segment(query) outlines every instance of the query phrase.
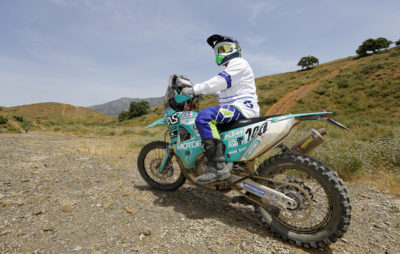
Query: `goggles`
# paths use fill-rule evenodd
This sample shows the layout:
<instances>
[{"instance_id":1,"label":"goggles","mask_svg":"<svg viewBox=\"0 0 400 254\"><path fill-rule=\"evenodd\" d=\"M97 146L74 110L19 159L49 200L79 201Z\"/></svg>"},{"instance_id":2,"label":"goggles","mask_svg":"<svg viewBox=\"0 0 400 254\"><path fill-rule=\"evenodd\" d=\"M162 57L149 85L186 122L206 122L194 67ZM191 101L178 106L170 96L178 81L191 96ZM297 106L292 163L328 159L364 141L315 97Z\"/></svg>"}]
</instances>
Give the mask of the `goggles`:
<instances>
[{"instance_id":1,"label":"goggles","mask_svg":"<svg viewBox=\"0 0 400 254\"><path fill-rule=\"evenodd\" d=\"M236 49L240 46L234 43L224 43L222 44L216 45L214 49L216 54L230 53L234 51Z\"/></svg>"}]
</instances>

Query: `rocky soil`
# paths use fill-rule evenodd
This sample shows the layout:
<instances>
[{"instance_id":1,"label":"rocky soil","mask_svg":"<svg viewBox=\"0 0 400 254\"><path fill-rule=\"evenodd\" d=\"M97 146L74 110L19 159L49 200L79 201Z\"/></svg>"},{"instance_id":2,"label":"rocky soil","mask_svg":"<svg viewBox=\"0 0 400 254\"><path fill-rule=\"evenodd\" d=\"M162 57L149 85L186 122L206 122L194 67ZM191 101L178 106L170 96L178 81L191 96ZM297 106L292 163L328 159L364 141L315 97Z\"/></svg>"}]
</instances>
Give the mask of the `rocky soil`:
<instances>
[{"instance_id":1,"label":"rocky soil","mask_svg":"<svg viewBox=\"0 0 400 254\"><path fill-rule=\"evenodd\" d=\"M353 204L352 222L349 230L341 240L327 248L316 250L307 250L282 242L265 230L250 206L232 204L230 200L231 194L227 196L206 191L186 184L173 193L149 189L136 170L136 158L121 157L117 158L125 161L128 167L117 167L114 158L80 151L71 146L82 141L93 142L97 138L61 136L33 135L14 135L2 134L0 138L0 253L200 253L400 253L400 198L386 193L380 192L369 186L358 186L353 183L347 183Z\"/></svg>"}]
</instances>

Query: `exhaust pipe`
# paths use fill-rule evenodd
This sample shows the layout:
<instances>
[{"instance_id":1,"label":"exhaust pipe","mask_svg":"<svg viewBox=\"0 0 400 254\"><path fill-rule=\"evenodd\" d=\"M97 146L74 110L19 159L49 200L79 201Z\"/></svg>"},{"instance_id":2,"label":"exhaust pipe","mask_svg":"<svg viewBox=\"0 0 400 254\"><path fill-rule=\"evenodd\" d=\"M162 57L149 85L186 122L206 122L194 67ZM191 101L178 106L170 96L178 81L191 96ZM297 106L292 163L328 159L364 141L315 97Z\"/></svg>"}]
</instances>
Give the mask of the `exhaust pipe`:
<instances>
[{"instance_id":1,"label":"exhaust pipe","mask_svg":"<svg viewBox=\"0 0 400 254\"><path fill-rule=\"evenodd\" d=\"M310 153L313 150L318 146L324 142L324 140L323 136L327 133L325 128L320 128L322 129L314 130L316 129L311 129L306 135L293 145L290 147L290 151L297 152L304 154Z\"/></svg>"}]
</instances>

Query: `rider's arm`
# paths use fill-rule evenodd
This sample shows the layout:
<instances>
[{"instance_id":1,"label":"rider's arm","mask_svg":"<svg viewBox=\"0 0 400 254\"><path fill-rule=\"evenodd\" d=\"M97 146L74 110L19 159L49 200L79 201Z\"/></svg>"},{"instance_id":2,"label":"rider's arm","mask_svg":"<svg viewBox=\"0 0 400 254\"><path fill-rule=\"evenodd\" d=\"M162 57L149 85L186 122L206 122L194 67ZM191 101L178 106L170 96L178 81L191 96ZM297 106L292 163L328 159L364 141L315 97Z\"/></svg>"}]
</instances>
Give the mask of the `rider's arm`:
<instances>
[{"instance_id":1,"label":"rider's arm","mask_svg":"<svg viewBox=\"0 0 400 254\"><path fill-rule=\"evenodd\" d=\"M222 90L227 89L227 84L225 80L222 76L218 75L217 75L212 78L204 82L200 83L197 84L193 86L194 92L196 95L203 94L214 94Z\"/></svg>"},{"instance_id":2,"label":"rider's arm","mask_svg":"<svg viewBox=\"0 0 400 254\"><path fill-rule=\"evenodd\" d=\"M236 75L236 78L242 74L244 69L248 66L242 60L238 59L232 59L229 63L226 69L217 75L210 79L204 82L197 84L193 87L195 94L214 94L220 91L228 89L232 86L232 77Z\"/></svg>"}]
</instances>

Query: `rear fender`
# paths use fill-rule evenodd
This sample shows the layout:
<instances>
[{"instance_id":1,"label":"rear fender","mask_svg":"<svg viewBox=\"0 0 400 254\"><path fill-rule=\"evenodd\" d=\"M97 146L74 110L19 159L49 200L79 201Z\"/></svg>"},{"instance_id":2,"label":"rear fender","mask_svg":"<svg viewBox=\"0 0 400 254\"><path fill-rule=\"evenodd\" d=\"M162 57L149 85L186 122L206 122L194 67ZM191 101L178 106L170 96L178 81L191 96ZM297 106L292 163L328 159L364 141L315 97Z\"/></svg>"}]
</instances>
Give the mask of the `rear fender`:
<instances>
[{"instance_id":1,"label":"rear fender","mask_svg":"<svg viewBox=\"0 0 400 254\"><path fill-rule=\"evenodd\" d=\"M270 118L267 120L271 123L268 127L268 131L259 136L254 140L252 145L250 145L248 150L245 154L240 160L250 160L254 159L263 154L267 151L280 144L284 139L288 137L293 127L297 125L300 121L309 120L316 120L325 121L336 126L346 130L350 130L347 127L329 118L332 112L313 112L315 113L293 114L288 114Z\"/></svg>"},{"instance_id":2,"label":"rear fender","mask_svg":"<svg viewBox=\"0 0 400 254\"><path fill-rule=\"evenodd\" d=\"M349 130L349 128L348 128L342 124L330 118L333 113L331 112L315 112L313 113L294 114L290 114L276 117L272 118L271 119L272 122L277 122L288 119L293 118L299 121L310 120L316 120L325 121L340 128L347 130Z\"/></svg>"}]
</instances>

